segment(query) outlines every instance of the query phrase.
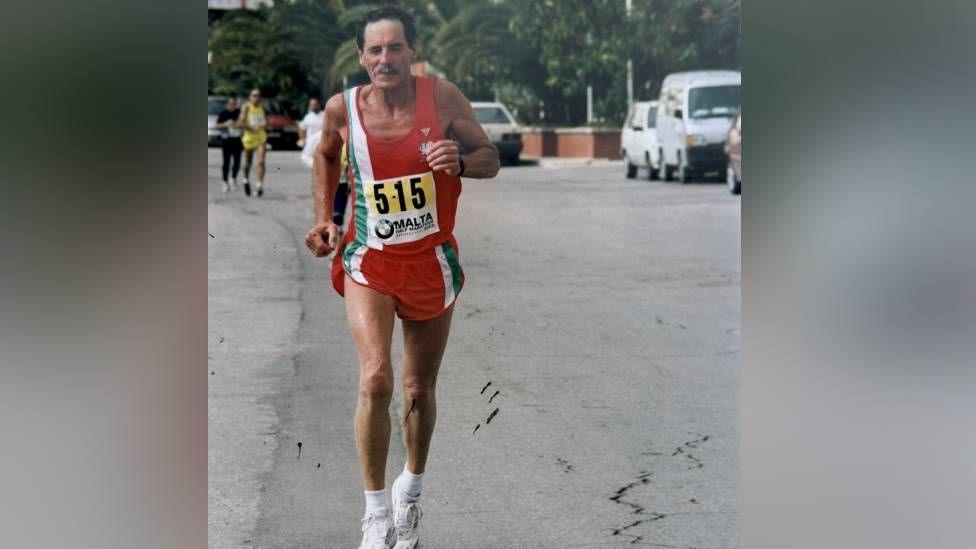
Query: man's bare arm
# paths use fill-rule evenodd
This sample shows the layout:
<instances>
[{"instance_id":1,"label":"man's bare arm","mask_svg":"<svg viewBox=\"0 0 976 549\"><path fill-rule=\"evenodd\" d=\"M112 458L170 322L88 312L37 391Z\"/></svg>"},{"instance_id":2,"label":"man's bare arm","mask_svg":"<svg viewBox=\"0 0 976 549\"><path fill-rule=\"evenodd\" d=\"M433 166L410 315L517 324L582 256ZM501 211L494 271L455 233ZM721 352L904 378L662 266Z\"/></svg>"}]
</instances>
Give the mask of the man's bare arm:
<instances>
[{"instance_id":1,"label":"man's bare arm","mask_svg":"<svg viewBox=\"0 0 976 549\"><path fill-rule=\"evenodd\" d=\"M338 229L332 221L333 203L339 182L341 167L341 152L343 140L340 130L346 125L346 113L341 94L336 94L327 102L324 115L322 137L313 157L313 174L311 188L314 206L314 225L306 237L306 243L312 253L319 257L329 254L337 246Z\"/></svg>"},{"instance_id":2,"label":"man's bare arm","mask_svg":"<svg viewBox=\"0 0 976 549\"><path fill-rule=\"evenodd\" d=\"M341 165L341 152L343 140L340 131L346 124L345 109L341 94L336 94L327 101L323 123L322 137L314 154L312 190L315 207L314 223L318 224L331 221L333 202L340 177Z\"/></svg>"},{"instance_id":3,"label":"man's bare arm","mask_svg":"<svg viewBox=\"0 0 976 549\"><path fill-rule=\"evenodd\" d=\"M449 124L445 129L449 137L457 139L468 152L462 156L464 163L463 177L478 178L492 178L498 173L500 165L498 152L478 122L470 103L458 88L453 83L438 79L435 86L435 101L437 105L438 115L441 120L449 119Z\"/></svg>"}]
</instances>

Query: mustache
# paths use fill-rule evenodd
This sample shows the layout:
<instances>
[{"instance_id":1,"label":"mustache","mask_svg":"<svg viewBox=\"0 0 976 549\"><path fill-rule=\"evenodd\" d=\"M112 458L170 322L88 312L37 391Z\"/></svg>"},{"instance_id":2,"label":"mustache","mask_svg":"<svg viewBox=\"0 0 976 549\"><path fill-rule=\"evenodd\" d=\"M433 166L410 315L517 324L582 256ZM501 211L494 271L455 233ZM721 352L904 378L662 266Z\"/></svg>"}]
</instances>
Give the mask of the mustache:
<instances>
[{"instance_id":1,"label":"mustache","mask_svg":"<svg viewBox=\"0 0 976 549\"><path fill-rule=\"evenodd\" d=\"M395 75L400 73L393 65L381 65L376 68L375 72L376 74Z\"/></svg>"}]
</instances>

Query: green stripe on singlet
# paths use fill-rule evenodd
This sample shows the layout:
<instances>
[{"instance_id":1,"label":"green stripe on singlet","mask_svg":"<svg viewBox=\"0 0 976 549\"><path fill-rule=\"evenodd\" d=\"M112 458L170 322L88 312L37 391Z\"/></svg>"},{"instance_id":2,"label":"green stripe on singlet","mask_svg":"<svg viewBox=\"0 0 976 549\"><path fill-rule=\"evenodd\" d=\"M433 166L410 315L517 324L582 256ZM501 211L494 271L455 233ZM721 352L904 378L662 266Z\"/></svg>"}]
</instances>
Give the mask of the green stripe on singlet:
<instances>
[{"instance_id":1,"label":"green stripe on singlet","mask_svg":"<svg viewBox=\"0 0 976 549\"><path fill-rule=\"evenodd\" d=\"M348 138L347 149L350 165L353 171L355 195L355 206L354 215L356 231L356 236L351 245L346 247L344 254L344 264L348 267L352 256L358 248L366 244L367 238L367 211L362 178L357 159L354 132L362 131L358 124L354 124L354 117L352 109L356 108L356 87L345 90L345 100L347 112Z\"/></svg>"}]
</instances>

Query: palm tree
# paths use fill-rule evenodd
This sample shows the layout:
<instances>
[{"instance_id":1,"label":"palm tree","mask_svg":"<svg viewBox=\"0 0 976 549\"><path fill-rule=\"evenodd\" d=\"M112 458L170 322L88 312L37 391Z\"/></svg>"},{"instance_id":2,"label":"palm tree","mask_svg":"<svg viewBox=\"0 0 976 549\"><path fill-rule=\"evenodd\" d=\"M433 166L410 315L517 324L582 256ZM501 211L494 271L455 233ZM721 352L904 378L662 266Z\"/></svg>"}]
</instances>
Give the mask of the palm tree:
<instances>
[{"instance_id":1,"label":"palm tree","mask_svg":"<svg viewBox=\"0 0 976 549\"><path fill-rule=\"evenodd\" d=\"M540 74L538 61L530 47L516 39L510 29L510 22L515 14L509 2L471 1L438 31L433 40L432 60L435 64L444 68L449 78L470 95L474 97L487 98L495 94L499 84L506 82L516 82L524 84L541 84L541 78L532 78Z\"/></svg>"}]
</instances>

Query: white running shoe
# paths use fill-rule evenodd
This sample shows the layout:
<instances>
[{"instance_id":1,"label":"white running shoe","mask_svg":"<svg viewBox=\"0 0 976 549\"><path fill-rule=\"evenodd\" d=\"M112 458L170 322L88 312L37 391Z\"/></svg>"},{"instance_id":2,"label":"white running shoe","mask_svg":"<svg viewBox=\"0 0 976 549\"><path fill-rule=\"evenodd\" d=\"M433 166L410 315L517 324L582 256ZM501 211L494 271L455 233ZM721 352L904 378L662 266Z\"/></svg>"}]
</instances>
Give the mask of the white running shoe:
<instances>
[{"instance_id":1,"label":"white running shoe","mask_svg":"<svg viewBox=\"0 0 976 549\"><path fill-rule=\"evenodd\" d=\"M398 476L392 487L392 501L394 517L394 526L397 541L394 549L412 549L420 547L419 522L422 517L421 509L418 502L408 503L403 499L398 485L400 480Z\"/></svg>"},{"instance_id":2,"label":"white running shoe","mask_svg":"<svg viewBox=\"0 0 976 549\"><path fill-rule=\"evenodd\" d=\"M362 520L362 530L363 536L359 549L390 549L396 541L396 536L392 521L388 516L378 517L368 513Z\"/></svg>"},{"instance_id":3,"label":"white running shoe","mask_svg":"<svg viewBox=\"0 0 976 549\"><path fill-rule=\"evenodd\" d=\"M233 179L231 182L231 189L237 189L238 185L238 183L236 179Z\"/></svg>"},{"instance_id":4,"label":"white running shoe","mask_svg":"<svg viewBox=\"0 0 976 549\"><path fill-rule=\"evenodd\" d=\"M223 192L226 193L230 191L230 187L227 181L224 181L223 184Z\"/></svg>"}]
</instances>

